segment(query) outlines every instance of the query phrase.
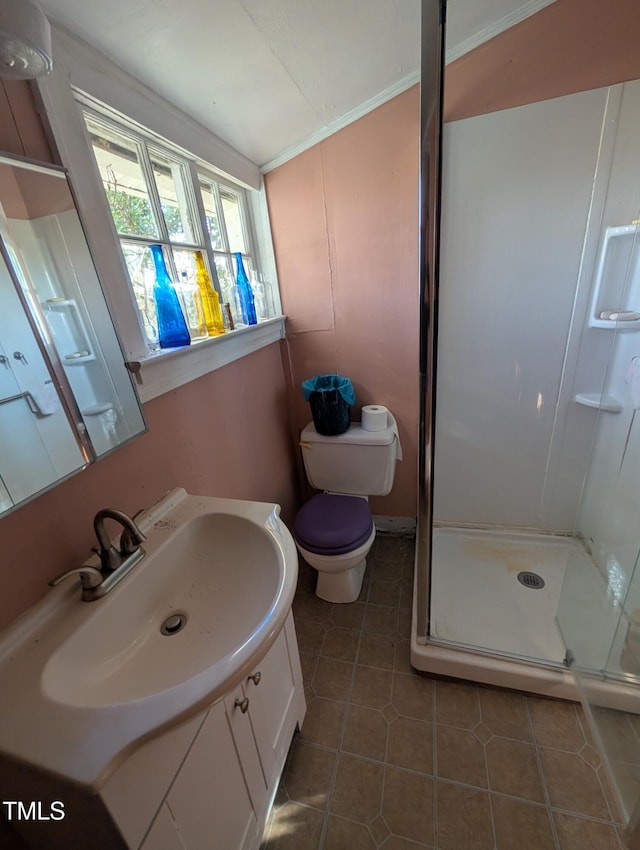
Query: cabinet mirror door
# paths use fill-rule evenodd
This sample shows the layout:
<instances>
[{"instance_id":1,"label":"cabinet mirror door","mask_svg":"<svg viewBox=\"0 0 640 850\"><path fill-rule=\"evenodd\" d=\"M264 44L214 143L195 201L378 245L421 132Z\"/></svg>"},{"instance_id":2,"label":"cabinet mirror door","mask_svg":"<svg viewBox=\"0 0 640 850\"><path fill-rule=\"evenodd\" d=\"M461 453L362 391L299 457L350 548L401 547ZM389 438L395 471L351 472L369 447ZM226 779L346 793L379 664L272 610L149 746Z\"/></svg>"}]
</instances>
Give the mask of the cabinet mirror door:
<instances>
[{"instance_id":1,"label":"cabinet mirror door","mask_svg":"<svg viewBox=\"0 0 640 850\"><path fill-rule=\"evenodd\" d=\"M0 512L5 512L146 430L141 409L125 364L64 170L0 155L0 413Z\"/></svg>"}]
</instances>

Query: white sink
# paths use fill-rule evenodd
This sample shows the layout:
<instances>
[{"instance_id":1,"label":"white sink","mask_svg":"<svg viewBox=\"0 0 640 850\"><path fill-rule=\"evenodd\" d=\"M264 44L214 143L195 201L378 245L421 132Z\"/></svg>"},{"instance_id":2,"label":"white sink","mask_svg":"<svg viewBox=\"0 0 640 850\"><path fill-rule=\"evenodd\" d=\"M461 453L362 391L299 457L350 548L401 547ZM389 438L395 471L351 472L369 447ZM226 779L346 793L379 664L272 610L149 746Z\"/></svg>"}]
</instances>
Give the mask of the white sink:
<instances>
[{"instance_id":1,"label":"white sink","mask_svg":"<svg viewBox=\"0 0 640 850\"><path fill-rule=\"evenodd\" d=\"M268 528L244 516L227 513L212 513L196 517L174 531L167 542L138 565L126 587L116 596L115 591L98 601L84 604L92 606L91 617L55 651L43 670L43 690L51 699L80 706L98 706L139 700L184 685L222 659L229 666L273 612L284 579L281 552ZM163 634L160 629L169 616L181 613L186 619L183 627L171 634Z\"/></svg>"},{"instance_id":2,"label":"white sink","mask_svg":"<svg viewBox=\"0 0 640 850\"><path fill-rule=\"evenodd\" d=\"M147 536L144 559L104 598L90 602L81 601L79 586L57 588L0 642L0 684L6 697L0 703L0 748L7 753L95 786L118 754L154 730L189 715L236 685L268 648L285 621L292 602L297 576L297 555L291 536L280 520L278 506L271 504L191 496L178 489L136 520ZM162 624L173 615L182 615L185 623L172 634L161 633Z\"/></svg>"}]
</instances>

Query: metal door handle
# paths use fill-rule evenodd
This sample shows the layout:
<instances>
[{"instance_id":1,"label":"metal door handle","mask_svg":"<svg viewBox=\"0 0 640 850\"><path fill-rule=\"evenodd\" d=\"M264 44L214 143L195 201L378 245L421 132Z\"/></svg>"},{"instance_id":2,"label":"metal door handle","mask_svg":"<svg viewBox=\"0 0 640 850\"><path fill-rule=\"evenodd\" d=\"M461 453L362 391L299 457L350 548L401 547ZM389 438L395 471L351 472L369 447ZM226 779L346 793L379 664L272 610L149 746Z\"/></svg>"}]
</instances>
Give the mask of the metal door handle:
<instances>
[{"instance_id":1,"label":"metal door handle","mask_svg":"<svg viewBox=\"0 0 640 850\"><path fill-rule=\"evenodd\" d=\"M28 362L25 356L22 352L18 351L14 351L13 354L14 359L15 359L21 362L25 365L28 365Z\"/></svg>"},{"instance_id":2,"label":"metal door handle","mask_svg":"<svg viewBox=\"0 0 640 850\"><path fill-rule=\"evenodd\" d=\"M261 673L262 672L258 671L257 672L253 674L248 676L247 678L254 683L255 686L258 686L261 680Z\"/></svg>"}]
</instances>

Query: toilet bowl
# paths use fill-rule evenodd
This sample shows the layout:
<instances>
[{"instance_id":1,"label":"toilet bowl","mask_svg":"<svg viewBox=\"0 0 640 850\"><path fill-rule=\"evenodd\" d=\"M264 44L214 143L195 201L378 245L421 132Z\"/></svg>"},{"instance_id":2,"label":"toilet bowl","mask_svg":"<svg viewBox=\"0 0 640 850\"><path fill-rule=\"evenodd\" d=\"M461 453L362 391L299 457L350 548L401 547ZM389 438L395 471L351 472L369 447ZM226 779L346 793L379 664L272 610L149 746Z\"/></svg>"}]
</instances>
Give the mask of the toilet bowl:
<instances>
[{"instance_id":1,"label":"toilet bowl","mask_svg":"<svg viewBox=\"0 0 640 850\"><path fill-rule=\"evenodd\" d=\"M294 529L294 537L298 550L306 562L318 571L317 596L329 602L342 603L355 601L359 596L366 567L366 557L375 539L375 528L366 498L353 495L323 493L312 497L297 514Z\"/></svg>"},{"instance_id":2,"label":"toilet bowl","mask_svg":"<svg viewBox=\"0 0 640 850\"><path fill-rule=\"evenodd\" d=\"M310 484L321 492L310 498L297 514L294 526L294 538L299 552L306 562L318 571L316 595L329 602L346 603L355 601L359 596L366 567L366 557L375 539L375 528L368 502L368 495L386 495L392 488L398 451L397 428L391 427L375 432L363 430L359 423L353 423L347 432L336 436L319 435L311 422L303 429L300 442L306 473Z\"/></svg>"}]
</instances>

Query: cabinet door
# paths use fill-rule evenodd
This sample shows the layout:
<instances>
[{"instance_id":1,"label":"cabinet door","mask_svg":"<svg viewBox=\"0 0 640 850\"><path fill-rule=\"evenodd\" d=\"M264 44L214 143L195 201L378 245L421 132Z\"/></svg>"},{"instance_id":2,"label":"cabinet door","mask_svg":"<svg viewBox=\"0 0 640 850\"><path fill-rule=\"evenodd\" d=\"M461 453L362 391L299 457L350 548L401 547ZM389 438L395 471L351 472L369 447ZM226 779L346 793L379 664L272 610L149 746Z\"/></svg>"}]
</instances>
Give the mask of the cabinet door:
<instances>
[{"instance_id":1,"label":"cabinet door","mask_svg":"<svg viewBox=\"0 0 640 850\"><path fill-rule=\"evenodd\" d=\"M167 797L167 804L175 822L178 834L186 850L214 850L218 848L245 850L257 846L257 821L244 779L225 712L224 702L215 703L211 709ZM150 846L144 850L156 850Z\"/></svg>"},{"instance_id":2,"label":"cabinet door","mask_svg":"<svg viewBox=\"0 0 640 850\"><path fill-rule=\"evenodd\" d=\"M185 850L184 844L181 841L176 829L174 821L165 803L159 811L147 836L140 850Z\"/></svg>"},{"instance_id":3,"label":"cabinet door","mask_svg":"<svg viewBox=\"0 0 640 850\"><path fill-rule=\"evenodd\" d=\"M267 787L257 750L250 718L251 709L250 702L242 686L237 686L224 700L229 725L231 729L237 753L242 767L246 785L258 820L260 820L268 801Z\"/></svg>"},{"instance_id":4,"label":"cabinet door","mask_svg":"<svg viewBox=\"0 0 640 850\"><path fill-rule=\"evenodd\" d=\"M265 657L257 666L252 675L247 678L244 685L245 694L249 700L249 714L267 785L271 790L279 778L296 724L302 722L305 709L299 659L292 618L290 613L283 629Z\"/></svg>"},{"instance_id":5,"label":"cabinet door","mask_svg":"<svg viewBox=\"0 0 640 850\"><path fill-rule=\"evenodd\" d=\"M142 744L115 769L101 789L100 795L129 847L137 848L141 842L177 774L207 715L207 711L203 711Z\"/></svg>"}]
</instances>

